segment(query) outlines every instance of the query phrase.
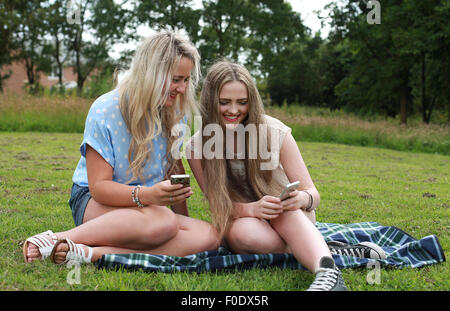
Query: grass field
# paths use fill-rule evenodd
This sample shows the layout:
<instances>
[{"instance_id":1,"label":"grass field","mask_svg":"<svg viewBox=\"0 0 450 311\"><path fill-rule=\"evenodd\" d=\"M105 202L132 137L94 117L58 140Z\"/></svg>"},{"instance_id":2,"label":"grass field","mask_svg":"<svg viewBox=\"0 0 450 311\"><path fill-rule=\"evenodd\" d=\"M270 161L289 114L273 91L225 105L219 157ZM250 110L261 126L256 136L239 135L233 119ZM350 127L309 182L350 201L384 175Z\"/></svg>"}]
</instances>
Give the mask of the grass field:
<instances>
[{"instance_id":1,"label":"grass field","mask_svg":"<svg viewBox=\"0 0 450 311\"><path fill-rule=\"evenodd\" d=\"M331 111L325 108L310 107L293 105L280 107L274 106L266 107L266 113L281 120L292 128L292 134L297 140L313 142L331 142L350 145L380 147L401 151L436 153L450 156L450 125L441 119L447 120L441 115L436 123L427 125L422 123L419 116L410 116L408 125L399 125L399 119L386 119L379 117L371 119L365 119L340 111ZM6 94L0 94L0 131L17 132L26 132L83 133L85 120L88 110L94 99L90 99L70 96L61 97L55 96L47 96L37 97Z\"/></svg>"},{"instance_id":2,"label":"grass field","mask_svg":"<svg viewBox=\"0 0 450 311\"><path fill-rule=\"evenodd\" d=\"M29 264L23 263L21 241L34 234L50 229L56 232L66 230L74 226L67 202L69 198L72 174L79 157L78 148L82 138L81 133L0 132L0 261L0 290L151 290L232 291L251 290L292 291L305 290L313 279L313 274L303 271L274 269L194 274L176 273L172 274L98 270L92 265L81 267L80 284L68 285L67 276L71 270L65 266L56 266L48 261ZM447 259L449 258L450 158L446 155L405 152L376 148L299 141L299 146L314 182L321 195L321 204L318 210L318 222L349 223L368 221L375 221L387 226L396 226L417 238L434 234L439 238ZM450 290L449 280L450 274L448 262L419 269L382 269L380 284L369 285L367 281L367 269L343 269L343 276L349 289L365 291L372 290L388 291L407 290ZM193 180L194 194L188 201L191 216L209 221L207 209L197 184Z\"/></svg>"},{"instance_id":3,"label":"grass field","mask_svg":"<svg viewBox=\"0 0 450 311\"><path fill-rule=\"evenodd\" d=\"M327 109L301 106L287 106L285 107L270 107L266 109L268 114L281 120L292 128L292 134L298 140L316 142L330 142L350 145L376 147L380 147L394 150L444 154L450 156L450 129L448 124L424 124L417 116L411 117L407 125L400 125L399 120L391 118L386 119L379 116L372 119L363 118L340 111L331 111Z\"/></svg>"}]
</instances>

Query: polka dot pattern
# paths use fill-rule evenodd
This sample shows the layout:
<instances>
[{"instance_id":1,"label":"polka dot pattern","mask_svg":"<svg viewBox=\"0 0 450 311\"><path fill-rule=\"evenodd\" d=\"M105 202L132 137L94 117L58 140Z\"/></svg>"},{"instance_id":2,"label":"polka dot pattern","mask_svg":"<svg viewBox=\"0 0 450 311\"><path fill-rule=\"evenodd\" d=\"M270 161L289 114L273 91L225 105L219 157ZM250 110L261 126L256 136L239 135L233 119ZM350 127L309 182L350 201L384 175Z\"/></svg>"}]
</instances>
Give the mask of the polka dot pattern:
<instances>
[{"instance_id":1,"label":"polka dot pattern","mask_svg":"<svg viewBox=\"0 0 450 311\"><path fill-rule=\"evenodd\" d=\"M117 89L103 95L96 100L91 107L86 119L84 135L80 148L81 156L73 176L73 182L81 186L88 186L86 164L86 146L88 145L100 154L103 158L113 169L113 181L124 183L130 179L128 153L131 137L119 108L119 98ZM150 186L163 180L164 174L164 168L167 163L166 155L167 145L167 139L160 135L153 139L153 153L149 160L146 164L143 172L144 180L133 181L133 184L138 184ZM180 121L186 125L186 117Z\"/></svg>"}]
</instances>

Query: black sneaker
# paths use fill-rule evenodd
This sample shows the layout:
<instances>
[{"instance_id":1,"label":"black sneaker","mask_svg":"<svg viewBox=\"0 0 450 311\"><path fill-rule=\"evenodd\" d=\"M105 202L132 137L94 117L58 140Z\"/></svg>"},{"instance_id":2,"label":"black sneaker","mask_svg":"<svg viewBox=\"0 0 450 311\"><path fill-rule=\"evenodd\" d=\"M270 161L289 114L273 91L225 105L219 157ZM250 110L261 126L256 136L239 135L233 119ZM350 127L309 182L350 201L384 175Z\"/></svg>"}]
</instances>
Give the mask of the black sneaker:
<instances>
[{"instance_id":1,"label":"black sneaker","mask_svg":"<svg viewBox=\"0 0 450 311\"><path fill-rule=\"evenodd\" d=\"M347 287L346 287L340 271L335 265L334 260L330 257L325 256L321 258L320 262L320 266L316 273L315 279L307 290L308 291L348 291Z\"/></svg>"},{"instance_id":2,"label":"black sneaker","mask_svg":"<svg viewBox=\"0 0 450 311\"><path fill-rule=\"evenodd\" d=\"M369 242L360 242L362 243L352 245L337 241L328 241L327 244L330 250L331 254L336 255L341 255L357 257L363 258L380 259L386 259L386 255L383 249L377 245L373 243Z\"/></svg>"}]
</instances>

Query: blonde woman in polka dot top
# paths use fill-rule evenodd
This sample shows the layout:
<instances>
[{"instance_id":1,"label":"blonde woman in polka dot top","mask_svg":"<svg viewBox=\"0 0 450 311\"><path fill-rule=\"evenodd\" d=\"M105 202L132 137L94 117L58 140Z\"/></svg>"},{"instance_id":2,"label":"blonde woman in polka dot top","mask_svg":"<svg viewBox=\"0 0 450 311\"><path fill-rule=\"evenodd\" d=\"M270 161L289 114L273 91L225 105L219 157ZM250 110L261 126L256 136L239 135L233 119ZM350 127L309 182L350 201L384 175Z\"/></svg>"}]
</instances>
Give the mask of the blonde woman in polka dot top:
<instances>
[{"instance_id":1,"label":"blonde woman in polka dot top","mask_svg":"<svg viewBox=\"0 0 450 311\"><path fill-rule=\"evenodd\" d=\"M181 174L185 172L181 161L173 158L170 151L180 149L178 136L172 136L170 129L177 124L186 124L191 111L196 111L195 89L200 75L200 57L195 47L183 36L169 30L163 30L144 40L137 50L130 69L115 89L97 99L93 104L87 116L83 140L80 148L81 156L73 176L73 186L69 203L76 227L68 231L54 233L50 230L31 237L24 244L23 250L25 262L48 258L59 265L73 259L80 262L95 262L107 253L148 253L181 256L218 248L218 233L209 223L189 217L186 200L192 195L192 189L178 184L172 185L168 177L172 174Z\"/></svg>"}]
</instances>

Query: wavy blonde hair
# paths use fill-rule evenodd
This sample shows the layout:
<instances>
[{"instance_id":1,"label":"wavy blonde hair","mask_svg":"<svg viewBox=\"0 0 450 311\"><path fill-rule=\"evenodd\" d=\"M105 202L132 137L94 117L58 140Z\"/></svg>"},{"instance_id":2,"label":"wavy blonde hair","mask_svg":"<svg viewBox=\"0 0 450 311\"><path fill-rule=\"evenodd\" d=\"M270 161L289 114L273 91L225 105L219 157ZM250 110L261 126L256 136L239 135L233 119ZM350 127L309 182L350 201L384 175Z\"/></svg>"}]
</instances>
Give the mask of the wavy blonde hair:
<instances>
[{"instance_id":1,"label":"wavy blonde hair","mask_svg":"<svg viewBox=\"0 0 450 311\"><path fill-rule=\"evenodd\" d=\"M165 168L165 178L174 170L174 160L169 153L176 138L171 135L171 130L186 114L190 120L192 112L198 112L198 104L195 98L195 90L200 77L200 56L197 50L187 38L174 31L164 29L145 39L137 49L132 61L130 69L118 84L119 98L119 106L127 127L131 134L131 140L128 152L129 170L132 176L128 183L138 178L142 178L143 165L148 161L153 150L152 140L162 133L168 140L166 157L168 162ZM193 62L193 69L184 96L179 100L178 96L175 104L170 107L165 107L173 75L182 57L186 57Z\"/></svg>"},{"instance_id":2,"label":"wavy blonde hair","mask_svg":"<svg viewBox=\"0 0 450 311\"><path fill-rule=\"evenodd\" d=\"M246 177L251 193L243 193L241 183L231 172L230 164L225 155L220 159L207 159L203 157L201 161L205 180L205 194L210 206L212 219L218 230L221 238L225 235L232 220L233 202L250 202L258 200L265 195L278 195L282 189L281 182L273 175L271 170L261 170L261 164L265 162L258 153L255 159L247 157L243 160L245 165ZM210 67L203 84L201 96L202 130L209 124L222 124L219 105L219 97L222 87L227 83L237 80L246 86L248 94L248 115L242 125L255 124L257 132L257 137L250 137L246 132L245 141L245 154L249 156L249 139L255 139L258 145L262 134L270 151L270 133L266 134L260 131L260 124L265 124L263 104L255 83L247 69L241 65L224 60L221 60ZM202 139L204 145L208 139Z\"/></svg>"}]
</instances>

